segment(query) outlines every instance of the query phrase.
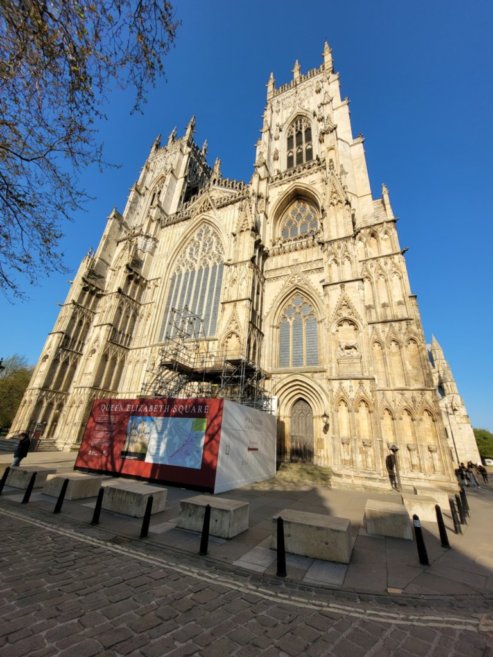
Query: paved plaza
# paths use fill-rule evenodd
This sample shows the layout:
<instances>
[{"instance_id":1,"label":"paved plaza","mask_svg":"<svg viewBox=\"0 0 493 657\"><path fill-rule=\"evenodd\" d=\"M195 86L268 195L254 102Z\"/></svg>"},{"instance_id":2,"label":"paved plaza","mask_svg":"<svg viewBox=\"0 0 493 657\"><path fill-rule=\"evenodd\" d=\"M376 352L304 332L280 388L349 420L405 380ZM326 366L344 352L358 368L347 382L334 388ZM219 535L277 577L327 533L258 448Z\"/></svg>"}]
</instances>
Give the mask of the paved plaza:
<instances>
[{"instance_id":1,"label":"paved plaza","mask_svg":"<svg viewBox=\"0 0 493 657\"><path fill-rule=\"evenodd\" d=\"M167 510L152 517L149 538L139 539L141 521L103 511L99 526L90 526L95 499L64 503L62 514L52 514L56 500L36 491L28 504L21 504L22 491L6 487L0 499L2 542L0 574L0 653L2 657L119 655L220 657L225 656L412 656L493 656L493 490L487 486L468 494L471 516L462 536L452 533L450 519L445 515L452 550L442 549L433 523L422 523L431 566L420 566L414 541L367 536L361 521L366 499L375 493L333 490L319 482L305 487L283 480L242 489L223 495L250 502L250 530L230 541L211 537L207 557L198 556L200 536L175 527L180 500L196 493L168 487ZM287 578L276 578L275 552L269 548L273 514L287 507L346 516L352 521L355 543L350 565L343 565L288 555ZM37 461L69 472L73 466L73 454L30 454L30 465ZM391 491L380 498L397 500ZM0 464L11 459L0 455Z\"/></svg>"}]
</instances>

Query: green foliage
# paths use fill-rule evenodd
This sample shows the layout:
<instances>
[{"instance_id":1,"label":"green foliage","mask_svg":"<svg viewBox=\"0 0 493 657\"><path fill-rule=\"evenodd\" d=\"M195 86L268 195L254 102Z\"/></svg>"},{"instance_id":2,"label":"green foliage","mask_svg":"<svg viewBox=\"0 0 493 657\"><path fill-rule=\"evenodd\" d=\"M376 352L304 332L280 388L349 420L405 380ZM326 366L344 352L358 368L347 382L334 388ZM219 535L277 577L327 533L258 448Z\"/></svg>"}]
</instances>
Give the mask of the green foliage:
<instances>
[{"instance_id":1,"label":"green foliage","mask_svg":"<svg viewBox=\"0 0 493 657\"><path fill-rule=\"evenodd\" d=\"M103 0L82 3L78 0L1 0L0 5L0 293L22 296L19 277L35 282L39 274L63 269L62 254L59 250L61 227L84 202L87 197L77 184L78 173L84 166L104 164L95 126L96 120L104 118L101 109L107 93L116 85L135 89L135 110L145 101L147 87L164 74L164 59L174 41L177 26L171 4L166 0Z\"/></svg>"},{"instance_id":2,"label":"green foliage","mask_svg":"<svg viewBox=\"0 0 493 657\"><path fill-rule=\"evenodd\" d=\"M474 428L474 432L479 451L482 458L489 458L493 459L493 433L492 433L485 429L478 428Z\"/></svg>"},{"instance_id":3,"label":"green foliage","mask_svg":"<svg viewBox=\"0 0 493 657\"><path fill-rule=\"evenodd\" d=\"M0 371L0 429L8 427L11 425L23 396L31 377L33 369L27 366L27 362L25 358L17 355L4 359L3 364L4 369Z\"/></svg>"}]
</instances>

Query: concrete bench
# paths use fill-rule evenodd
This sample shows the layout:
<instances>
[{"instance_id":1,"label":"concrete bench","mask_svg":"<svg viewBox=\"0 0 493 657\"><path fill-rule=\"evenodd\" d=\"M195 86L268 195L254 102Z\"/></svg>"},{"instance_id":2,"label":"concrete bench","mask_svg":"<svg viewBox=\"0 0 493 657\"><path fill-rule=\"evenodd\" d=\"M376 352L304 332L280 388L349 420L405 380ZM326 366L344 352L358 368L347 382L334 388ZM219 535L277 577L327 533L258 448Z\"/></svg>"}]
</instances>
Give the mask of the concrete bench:
<instances>
[{"instance_id":1,"label":"concrete bench","mask_svg":"<svg viewBox=\"0 0 493 657\"><path fill-rule=\"evenodd\" d=\"M148 498L153 495L152 515L165 510L167 495L167 489L142 482L120 479L102 483L105 492L104 493L102 505L103 509L130 516L140 518L144 516Z\"/></svg>"},{"instance_id":2,"label":"concrete bench","mask_svg":"<svg viewBox=\"0 0 493 657\"><path fill-rule=\"evenodd\" d=\"M365 508L365 521L367 533L372 536L382 536L400 538L408 540L413 540L413 532L409 516L403 504L399 504L377 500L367 500Z\"/></svg>"},{"instance_id":3,"label":"concrete bench","mask_svg":"<svg viewBox=\"0 0 493 657\"><path fill-rule=\"evenodd\" d=\"M176 527L194 531L202 531L204 515L206 505L211 505L210 530L210 535L226 539L230 539L246 531L249 525L249 504L245 502L205 495L200 495L180 501L180 513Z\"/></svg>"},{"instance_id":4,"label":"concrete bench","mask_svg":"<svg viewBox=\"0 0 493 657\"><path fill-rule=\"evenodd\" d=\"M34 487L35 489L42 488L45 484L49 475L56 474L57 470L54 468L49 468L38 466L24 466L20 467L11 467L6 483L7 486L26 490L34 472L36 473L36 477Z\"/></svg>"},{"instance_id":5,"label":"concrete bench","mask_svg":"<svg viewBox=\"0 0 493 657\"><path fill-rule=\"evenodd\" d=\"M436 522L436 513L435 506L437 502L435 498L427 495L402 495L403 504L410 518L415 514L419 517L421 521ZM448 511L449 506L447 503L447 508L441 507L444 511Z\"/></svg>"},{"instance_id":6,"label":"concrete bench","mask_svg":"<svg viewBox=\"0 0 493 657\"><path fill-rule=\"evenodd\" d=\"M277 520L279 516L283 519L285 548L287 552L323 560L345 563L350 563L353 542L350 532L351 524L348 519L289 509L284 509L273 517L273 530L271 547L277 550Z\"/></svg>"},{"instance_id":7,"label":"concrete bench","mask_svg":"<svg viewBox=\"0 0 493 657\"><path fill-rule=\"evenodd\" d=\"M62 488L64 482L67 478L69 481L65 496L65 500L74 500L88 498L97 496L100 488L103 482L108 481L110 477L98 475L94 475L79 473L68 473L63 475L57 475L49 479L43 487L43 494L54 497L58 497Z\"/></svg>"},{"instance_id":8,"label":"concrete bench","mask_svg":"<svg viewBox=\"0 0 493 657\"><path fill-rule=\"evenodd\" d=\"M459 492L458 489L454 491L449 493L444 490L435 489L431 488L416 488L416 495L429 497L434 499L436 504L438 504L443 512L448 512L449 508L449 496Z\"/></svg>"}]
</instances>

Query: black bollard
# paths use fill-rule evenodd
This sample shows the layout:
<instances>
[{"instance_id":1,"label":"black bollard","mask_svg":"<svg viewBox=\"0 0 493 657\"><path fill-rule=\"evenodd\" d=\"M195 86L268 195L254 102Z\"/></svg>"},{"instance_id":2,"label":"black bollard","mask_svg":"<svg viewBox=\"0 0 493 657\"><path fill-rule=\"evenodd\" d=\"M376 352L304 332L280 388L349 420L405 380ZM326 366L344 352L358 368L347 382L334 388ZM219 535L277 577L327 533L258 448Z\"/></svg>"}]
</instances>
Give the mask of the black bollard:
<instances>
[{"instance_id":1,"label":"black bollard","mask_svg":"<svg viewBox=\"0 0 493 657\"><path fill-rule=\"evenodd\" d=\"M69 479L65 479L62 485L58 499L54 509L53 513L57 514L61 512L62 507L67 488L69 483Z\"/></svg>"},{"instance_id":2,"label":"black bollard","mask_svg":"<svg viewBox=\"0 0 493 657\"><path fill-rule=\"evenodd\" d=\"M147 501L146 507L141 529L140 538L145 538L148 536L150 521L152 510L153 501L153 497L154 496L150 495Z\"/></svg>"},{"instance_id":3,"label":"black bollard","mask_svg":"<svg viewBox=\"0 0 493 657\"><path fill-rule=\"evenodd\" d=\"M415 513L413 516L413 523L415 534L418 553L420 564L425 565L429 565L429 562L425 544L422 532L421 524L418 516Z\"/></svg>"},{"instance_id":4,"label":"black bollard","mask_svg":"<svg viewBox=\"0 0 493 657\"><path fill-rule=\"evenodd\" d=\"M36 477L37 473L33 471L33 473L30 480L21 503L23 504L27 504L29 502L32 491L34 487Z\"/></svg>"},{"instance_id":5,"label":"black bollard","mask_svg":"<svg viewBox=\"0 0 493 657\"><path fill-rule=\"evenodd\" d=\"M99 491L98 496L94 510L93 517L90 524L95 525L99 524L99 520L101 511L103 498L104 494L104 487L101 487Z\"/></svg>"},{"instance_id":6,"label":"black bollard","mask_svg":"<svg viewBox=\"0 0 493 657\"><path fill-rule=\"evenodd\" d=\"M277 522L277 570L276 575L279 577L287 577L286 560L286 556L284 536L284 528L283 521L282 517L278 517Z\"/></svg>"},{"instance_id":7,"label":"black bollard","mask_svg":"<svg viewBox=\"0 0 493 657\"><path fill-rule=\"evenodd\" d=\"M449 498L449 502L454 528L456 534L462 534L462 530L458 516L457 511L455 504L455 501L451 498Z\"/></svg>"},{"instance_id":8,"label":"black bollard","mask_svg":"<svg viewBox=\"0 0 493 657\"><path fill-rule=\"evenodd\" d=\"M10 467L8 465L5 470L1 480L0 481L0 496L2 492L5 485L10 471Z\"/></svg>"},{"instance_id":9,"label":"black bollard","mask_svg":"<svg viewBox=\"0 0 493 657\"><path fill-rule=\"evenodd\" d=\"M209 504L207 504L205 510L201 538L199 554L203 556L207 555L208 549L209 532L210 526L210 522L211 508Z\"/></svg>"},{"instance_id":10,"label":"black bollard","mask_svg":"<svg viewBox=\"0 0 493 657\"><path fill-rule=\"evenodd\" d=\"M461 486L460 493L460 497L463 509L465 513L469 518L470 514L470 510L467 498L465 489Z\"/></svg>"},{"instance_id":11,"label":"black bollard","mask_svg":"<svg viewBox=\"0 0 493 657\"><path fill-rule=\"evenodd\" d=\"M437 521L441 542L441 546L445 548L450 548L450 546L446 529L444 522L443 517L440 506L437 504L435 506Z\"/></svg>"},{"instance_id":12,"label":"black bollard","mask_svg":"<svg viewBox=\"0 0 493 657\"><path fill-rule=\"evenodd\" d=\"M462 505L460 496L456 493L455 498L456 504L461 524L467 524L467 519Z\"/></svg>"}]
</instances>

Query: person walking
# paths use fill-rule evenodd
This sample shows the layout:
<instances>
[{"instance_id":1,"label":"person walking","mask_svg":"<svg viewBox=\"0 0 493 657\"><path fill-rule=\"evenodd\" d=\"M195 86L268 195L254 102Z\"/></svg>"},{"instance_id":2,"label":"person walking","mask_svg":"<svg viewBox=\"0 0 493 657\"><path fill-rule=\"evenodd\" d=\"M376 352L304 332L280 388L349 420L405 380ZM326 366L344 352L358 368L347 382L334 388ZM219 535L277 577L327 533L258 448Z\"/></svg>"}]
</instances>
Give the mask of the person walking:
<instances>
[{"instance_id":1,"label":"person walking","mask_svg":"<svg viewBox=\"0 0 493 657\"><path fill-rule=\"evenodd\" d=\"M30 445L30 438L26 432L22 432L19 436L20 438L19 442L14 452L14 458L12 466L19 467L22 459L26 457L28 453Z\"/></svg>"}]
</instances>

